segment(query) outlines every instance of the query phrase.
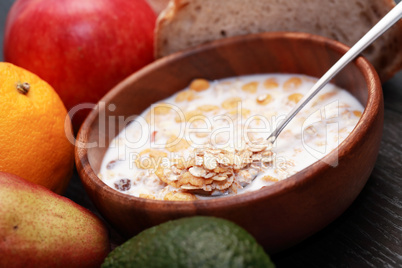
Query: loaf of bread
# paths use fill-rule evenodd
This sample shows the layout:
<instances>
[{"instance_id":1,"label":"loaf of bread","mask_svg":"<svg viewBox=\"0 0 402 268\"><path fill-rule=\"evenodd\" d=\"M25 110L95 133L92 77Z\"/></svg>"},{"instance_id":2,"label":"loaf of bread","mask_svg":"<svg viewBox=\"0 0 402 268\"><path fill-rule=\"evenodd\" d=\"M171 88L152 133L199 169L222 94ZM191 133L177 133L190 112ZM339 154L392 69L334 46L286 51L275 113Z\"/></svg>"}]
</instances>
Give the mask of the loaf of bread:
<instances>
[{"instance_id":1,"label":"loaf of bread","mask_svg":"<svg viewBox=\"0 0 402 268\"><path fill-rule=\"evenodd\" d=\"M306 32L320 35L334 39L351 46L355 43L390 10L395 6L395 2L391 0L296 0L292 1L286 0L171 0L166 8L158 18L155 34L155 54L157 58L210 41L226 37L269 31L289 31ZM374 66L379 74L382 81L386 81L402 68L402 21L400 21L364 51L364 56L368 58Z\"/></svg>"},{"instance_id":2,"label":"loaf of bread","mask_svg":"<svg viewBox=\"0 0 402 268\"><path fill-rule=\"evenodd\" d=\"M169 1L170 0L147 0L148 4L149 4L156 14L160 14L162 10L164 10L166 8Z\"/></svg>"}]
</instances>

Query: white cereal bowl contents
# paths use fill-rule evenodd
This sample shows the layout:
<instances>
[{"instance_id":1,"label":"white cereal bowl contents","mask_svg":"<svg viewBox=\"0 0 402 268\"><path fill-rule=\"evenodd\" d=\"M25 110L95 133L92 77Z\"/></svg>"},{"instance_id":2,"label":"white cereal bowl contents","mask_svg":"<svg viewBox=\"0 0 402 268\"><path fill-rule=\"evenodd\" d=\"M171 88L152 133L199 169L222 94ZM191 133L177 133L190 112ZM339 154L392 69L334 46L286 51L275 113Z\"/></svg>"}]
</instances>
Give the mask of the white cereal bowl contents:
<instances>
[{"instance_id":1,"label":"white cereal bowl contents","mask_svg":"<svg viewBox=\"0 0 402 268\"><path fill-rule=\"evenodd\" d=\"M333 81L335 85L346 90L358 101L357 106L348 110L345 114L356 125L347 137L332 152L287 178L278 181L260 189L221 198L204 198L200 200L182 201L156 200L138 197L117 191L103 182L98 176L101 171L102 161L111 142L128 123L136 118L131 115L139 115L152 104L165 99L188 86L195 78L204 78L210 81L246 75L265 74L299 74L306 78L307 76L320 77L348 48L333 40L302 33L264 33L260 34L225 39L208 44L158 60L128 78L107 94L90 114L82 126L76 141L76 164L85 189L100 212L121 233L131 236L148 227L176 218L195 215L211 215L232 220L246 229L270 252L277 251L293 245L321 229L341 214L355 199L367 181L377 157L382 131L383 113L381 84L372 66L363 58L358 58L338 74ZM278 137L278 144L271 149L277 154L281 153L281 141L287 146L285 131ZM259 94L268 89L258 88L251 101L262 102L267 98ZM171 124L161 121L161 128L174 130ZM306 129L306 135L315 135L315 129ZM232 97L243 97L241 90L236 93L231 93ZM120 181L119 187L124 189L127 181ZM327 118L331 121L331 110L329 105ZM200 174L202 170L192 169L193 174ZM214 105L217 99L210 98L210 105ZM245 187L239 191L255 187L251 184ZM155 138L167 139L167 135ZM109 163L113 157L104 161ZM252 104L251 109L259 106ZM338 125L341 130L343 122ZM309 120L314 121L314 116Z\"/></svg>"},{"instance_id":2,"label":"white cereal bowl contents","mask_svg":"<svg viewBox=\"0 0 402 268\"><path fill-rule=\"evenodd\" d=\"M261 74L257 75L240 76L212 81L201 79L194 79L189 86L173 95L150 106L124 128L110 144L102 162L99 178L113 189L129 195L152 199L180 201L223 197L258 190L290 176L314 163L332 151L347 137L356 125L363 111L363 106L349 92L331 84L327 85L310 104L300 112L282 134L272 148L259 148L276 126L316 82L316 78L295 74ZM209 155L217 160L205 159ZM265 162L260 162L265 155ZM213 160L213 167L208 165ZM198 160L198 163L189 163Z\"/></svg>"}]
</instances>

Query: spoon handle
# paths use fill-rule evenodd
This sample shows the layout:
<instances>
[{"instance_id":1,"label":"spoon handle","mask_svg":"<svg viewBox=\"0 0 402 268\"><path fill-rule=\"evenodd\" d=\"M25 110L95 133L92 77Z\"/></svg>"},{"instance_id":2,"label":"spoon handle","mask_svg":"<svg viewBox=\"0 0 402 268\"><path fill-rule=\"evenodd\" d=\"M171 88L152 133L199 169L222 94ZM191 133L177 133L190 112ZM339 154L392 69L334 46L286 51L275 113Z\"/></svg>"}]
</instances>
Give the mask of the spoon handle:
<instances>
[{"instance_id":1,"label":"spoon handle","mask_svg":"<svg viewBox=\"0 0 402 268\"><path fill-rule=\"evenodd\" d=\"M273 142L274 142L281 132L300 110L323 88L332 78L350 62L355 58L368 46L393 25L402 17L402 1L389 12L371 29L352 47L319 79L310 90L298 103L286 117L271 134L268 138Z\"/></svg>"}]
</instances>

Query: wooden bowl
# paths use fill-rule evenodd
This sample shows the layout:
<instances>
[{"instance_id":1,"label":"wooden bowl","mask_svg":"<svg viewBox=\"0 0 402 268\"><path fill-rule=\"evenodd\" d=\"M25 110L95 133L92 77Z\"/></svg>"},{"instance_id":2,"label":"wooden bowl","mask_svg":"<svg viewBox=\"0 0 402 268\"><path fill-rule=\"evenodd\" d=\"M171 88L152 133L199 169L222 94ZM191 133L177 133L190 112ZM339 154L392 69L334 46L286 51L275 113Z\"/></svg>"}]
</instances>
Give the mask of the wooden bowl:
<instances>
[{"instance_id":1,"label":"wooden bowl","mask_svg":"<svg viewBox=\"0 0 402 268\"><path fill-rule=\"evenodd\" d=\"M354 130L339 146L338 154L330 153L323 160L317 162L287 179L257 191L235 196L211 200L201 200L186 202L149 200L126 195L111 189L97 177L103 157L110 141L115 137L120 130L117 125L110 124L108 118L121 116L127 118L135 114L139 114L151 104L167 97L173 93L184 88L195 78L217 79L241 75L261 73L296 73L319 77L347 51L348 47L338 42L321 37L303 33L290 33L278 32L236 37L217 41L166 57L158 60L132 75L113 89L104 97L83 123L76 142L76 164L84 186L91 199L102 214L112 225L127 236L131 236L149 227L177 218L196 215L207 215L225 218L238 224L247 230L270 252L281 250L297 243L323 228L346 210L362 189L370 175L378 154L383 122L383 104L381 83L373 67L363 58L358 58L337 75L332 82L352 93L362 104L365 108L361 118ZM335 168L327 164L337 160L339 165ZM115 109L111 108L110 104L115 104Z\"/></svg>"}]
</instances>

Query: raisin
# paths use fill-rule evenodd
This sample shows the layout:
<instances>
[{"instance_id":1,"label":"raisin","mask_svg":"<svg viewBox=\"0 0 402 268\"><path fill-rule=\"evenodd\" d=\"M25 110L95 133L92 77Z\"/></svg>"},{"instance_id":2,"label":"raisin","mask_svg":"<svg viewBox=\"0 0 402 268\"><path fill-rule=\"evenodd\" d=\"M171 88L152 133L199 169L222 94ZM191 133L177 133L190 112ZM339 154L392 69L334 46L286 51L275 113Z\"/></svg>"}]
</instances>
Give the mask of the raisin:
<instances>
[{"instance_id":1,"label":"raisin","mask_svg":"<svg viewBox=\"0 0 402 268\"><path fill-rule=\"evenodd\" d=\"M129 179L121 179L117 181L114 184L115 188L118 190L122 191L126 191L130 189L131 187L131 180Z\"/></svg>"},{"instance_id":2,"label":"raisin","mask_svg":"<svg viewBox=\"0 0 402 268\"><path fill-rule=\"evenodd\" d=\"M114 168L118 161L119 160L113 160L109 162L106 166L107 169L109 170Z\"/></svg>"}]
</instances>

